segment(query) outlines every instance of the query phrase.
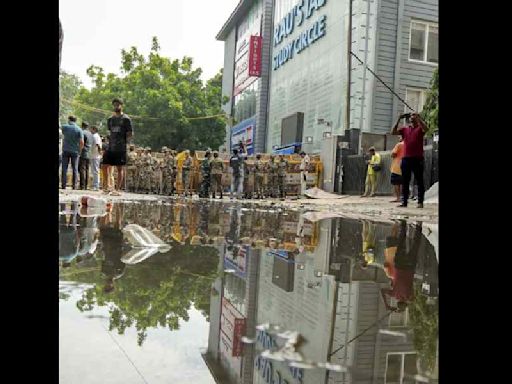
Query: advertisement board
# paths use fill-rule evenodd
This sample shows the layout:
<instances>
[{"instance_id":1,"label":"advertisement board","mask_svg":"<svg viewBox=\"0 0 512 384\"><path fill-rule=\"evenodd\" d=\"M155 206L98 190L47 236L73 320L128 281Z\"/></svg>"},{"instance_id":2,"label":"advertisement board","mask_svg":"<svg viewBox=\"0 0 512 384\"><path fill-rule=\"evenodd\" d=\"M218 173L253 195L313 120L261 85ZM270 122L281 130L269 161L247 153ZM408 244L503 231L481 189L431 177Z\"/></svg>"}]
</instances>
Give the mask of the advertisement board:
<instances>
[{"instance_id":1,"label":"advertisement board","mask_svg":"<svg viewBox=\"0 0 512 384\"><path fill-rule=\"evenodd\" d=\"M240 141L245 143L248 155L254 154L254 144L253 146L254 138L254 134L256 122L256 118L252 118L245 120L231 128L231 150L237 147Z\"/></svg>"}]
</instances>

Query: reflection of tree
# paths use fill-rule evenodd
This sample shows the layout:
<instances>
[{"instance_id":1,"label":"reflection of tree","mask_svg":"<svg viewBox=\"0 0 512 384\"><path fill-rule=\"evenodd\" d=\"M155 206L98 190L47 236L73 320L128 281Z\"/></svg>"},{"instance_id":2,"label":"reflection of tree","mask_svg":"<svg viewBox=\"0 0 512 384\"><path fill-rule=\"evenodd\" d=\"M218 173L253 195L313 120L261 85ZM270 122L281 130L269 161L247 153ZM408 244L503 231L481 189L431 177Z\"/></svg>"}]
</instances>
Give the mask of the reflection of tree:
<instances>
[{"instance_id":1,"label":"reflection of tree","mask_svg":"<svg viewBox=\"0 0 512 384\"><path fill-rule=\"evenodd\" d=\"M433 305L427 303L427 297L421 293L421 285L415 285L414 300L409 303L408 307L411 327L413 331L413 338L414 346L418 353L421 362L422 368L429 372L433 372L435 369L437 353L438 329L438 308L437 303Z\"/></svg>"},{"instance_id":2,"label":"reflection of tree","mask_svg":"<svg viewBox=\"0 0 512 384\"><path fill-rule=\"evenodd\" d=\"M88 311L96 307L109 306L110 319L109 330L117 329L119 334L123 334L126 328L133 326L138 330L138 345L142 345L146 337L146 329L154 327L167 327L171 330L179 329L179 319L189 321L188 312L192 303L208 320L211 280L217 274L218 252L215 248L206 247L176 246L167 253L156 256L144 263L126 269L126 273L116 283L116 290L108 294L103 291L103 280L98 272L93 281L86 280L90 283L95 283L95 287L86 290L77 304L79 311ZM80 281L84 276L77 275L75 280Z\"/></svg>"}]
</instances>

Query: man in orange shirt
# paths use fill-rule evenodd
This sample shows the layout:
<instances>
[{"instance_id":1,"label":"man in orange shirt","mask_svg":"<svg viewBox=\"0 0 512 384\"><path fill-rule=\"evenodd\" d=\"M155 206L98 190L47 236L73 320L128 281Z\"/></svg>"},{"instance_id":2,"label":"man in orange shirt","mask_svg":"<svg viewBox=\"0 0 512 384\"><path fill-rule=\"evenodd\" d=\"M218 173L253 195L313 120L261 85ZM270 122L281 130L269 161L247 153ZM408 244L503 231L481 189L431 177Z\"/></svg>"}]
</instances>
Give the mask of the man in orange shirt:
<instances>
[{"instance_id":1,"label":"man in orange shirt","mask_svg":"<svg viewBox=\"0 0 512 384\"><path fill-rule=\"evenodd\" d=\"M396 144L391 154L392 160L390 171L391 171L391 183L393 186L396 199L389 202L400 202L402 179L401 164L402 158L404 154L404 146L403 139L404 138L400 137L400 141Z\"/></svg>"}]
</instances>

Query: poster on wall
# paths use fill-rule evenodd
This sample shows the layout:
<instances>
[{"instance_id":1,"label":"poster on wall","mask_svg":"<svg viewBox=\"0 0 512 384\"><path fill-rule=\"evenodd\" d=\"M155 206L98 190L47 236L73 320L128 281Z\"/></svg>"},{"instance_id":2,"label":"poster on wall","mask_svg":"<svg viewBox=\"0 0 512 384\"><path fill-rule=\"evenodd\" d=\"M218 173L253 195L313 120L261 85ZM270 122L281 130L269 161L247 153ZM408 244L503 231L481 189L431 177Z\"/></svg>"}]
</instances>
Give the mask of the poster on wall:
<instances>
[{"instance_id":1,"label":"poster on wall","mask_svg":"<svg viewBox=\"0 0 512 384\"><path fill-rule=\"evenodd\" d=\"M240 141L244 142L247 150L248 155L254 155L254 135L256 120L254 117L243 121L235 126L231 130L231 148L229 149L237 148Z\"/></svg>"}]
</instances>

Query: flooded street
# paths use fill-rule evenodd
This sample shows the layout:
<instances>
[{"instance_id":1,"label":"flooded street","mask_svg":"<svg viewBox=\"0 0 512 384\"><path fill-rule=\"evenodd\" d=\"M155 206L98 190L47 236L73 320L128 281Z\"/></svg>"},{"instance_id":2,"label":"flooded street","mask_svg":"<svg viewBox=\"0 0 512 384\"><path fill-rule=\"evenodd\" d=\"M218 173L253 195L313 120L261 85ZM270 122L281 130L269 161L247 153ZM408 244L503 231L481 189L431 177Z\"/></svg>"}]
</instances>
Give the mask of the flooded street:
<instances>
[{"instance_id":1,"label":"flooded street","mask_svg":"<svg viewBox=\"0 0 512 384\"><path fill-rule=\"evenodd\" d=\"M174 200L167 202L115 202L111 212L81 207L75 202L61 203L59 207L59 331L60 383L245 383L249 384L336 383L437 383L438 339L438 262L437 225L401 220L372 220L342 217L294 209L258 206L236 202L218 202Z\"/></svg>"}]
</instances>

